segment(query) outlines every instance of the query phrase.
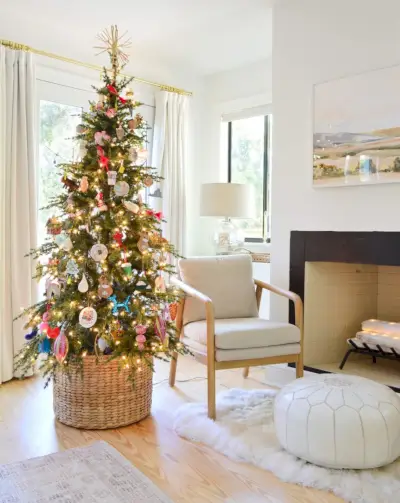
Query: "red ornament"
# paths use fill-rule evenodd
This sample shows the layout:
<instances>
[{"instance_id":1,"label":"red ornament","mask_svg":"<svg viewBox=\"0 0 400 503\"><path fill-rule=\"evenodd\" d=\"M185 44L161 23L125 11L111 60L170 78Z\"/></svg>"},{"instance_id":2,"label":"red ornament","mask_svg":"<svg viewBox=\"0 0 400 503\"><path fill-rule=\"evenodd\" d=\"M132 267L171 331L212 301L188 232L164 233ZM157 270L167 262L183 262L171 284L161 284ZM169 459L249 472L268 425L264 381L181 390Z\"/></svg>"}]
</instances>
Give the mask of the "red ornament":
<instances>
[{"instance_id":1,"label":"red ornament","mask_svg":"<svg viewBox=\"0 0 400 503\"><path fill-rule=\"evenodd\" d=\"M99 159L99 163L100 167L106 169L104 170L108 171L108 166L109 160L106 156L102 155L100 155Z\"/></svg>"},{"instance_id":2,"label":"red ornament","mask_svg":"<svg viewBox=\"0 0 400 503\"><path fill-rule=\"evenodd\" d=\"M60 327L50 328L50 326L47 330L47 337L51 339L56 339L60 333Z\"/></svg>"},{"instance_id":3,"label":"red ornament","mask_svg":"<svg viewBox=\"0 0 400 503\"><path fill-rule=\"evenodd\" d=\"M100 156L104 156L104 149L99 145L96 147L98 155Z\"/></svg>"},{"instance_id":4,"label":"red ornament","mask_svg":"<svg viewBox=\"0 0 400 503\"><path fill-rule=\"evenodd\" d=\"M118 94L116 89L115 87L111 85L108 85L106 86L110 94L115 95L117 95Z\"/></svg>"},{"instance_id":5,"label":"red ornament","mask_svg":"<svg viewBox=\"0 0 400 503\"><path fill-rule=\"evenodd\" d=\"M117 242L119 246L122 246L123 233L119 231L113 234L113 239Z\"/></svg>"},{"instance_id":6,"label":"red ornament","mask_svg":"<svg viewBox=\"0 0 400 503\"><path fill-rule=\"evenodd\" d=\"M171 320L171 321L175 321L177 314L178 305L176 302L174 303L169 304L169 313Z\"/></svg>"},{"instance_id":7,"label":"red ornament","mask_svg":"<svg viewBox=\"0 0 400 503\"><path fill-rule=\"evenodd\" d=\"M159 220L160 222L162 218L162 212L154 212L154 210L148 209L146 212L148 216L153 216Z\"/></svg>"},{"instance_id":8,"label":"red ornament","mask_svg":"<svg viewBox=\"0 0 400 503\"><path fill-rule=\"evenodd\" d=\"M124 98L120 96L118 97L119 101L123 104L126 104L127 100Z\"/></svg>"}]
</instances>

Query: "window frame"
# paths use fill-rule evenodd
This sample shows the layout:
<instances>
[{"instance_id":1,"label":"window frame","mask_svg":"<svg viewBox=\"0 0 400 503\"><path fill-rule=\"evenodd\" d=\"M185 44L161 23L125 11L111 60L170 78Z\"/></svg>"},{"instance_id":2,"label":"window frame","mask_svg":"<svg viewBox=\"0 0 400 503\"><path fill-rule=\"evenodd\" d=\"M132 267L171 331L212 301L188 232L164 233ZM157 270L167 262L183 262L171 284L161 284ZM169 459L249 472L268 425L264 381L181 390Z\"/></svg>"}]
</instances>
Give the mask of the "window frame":
<instances>
[{"instance_id":1,"label":"window frame","mask_svg":"<svg viewBox=\"0 0 400 503\"><path fill-rule=\"evenodd\" d=\"M270 144L271 114L264 114L264 143L263 166L263 198L262 237L259 238L245 237L245 242L250 243L267 243L271 240L266 238L267 226L267 221L266 216L269 211L269 205L270 201L269 192L269 164ZM232 124L233 120L227 121L227 139L228 147L227 155L228 177L228 183L232 183ZM237 121L242 119L233 119Z\"/></svg>"}]
</instances>

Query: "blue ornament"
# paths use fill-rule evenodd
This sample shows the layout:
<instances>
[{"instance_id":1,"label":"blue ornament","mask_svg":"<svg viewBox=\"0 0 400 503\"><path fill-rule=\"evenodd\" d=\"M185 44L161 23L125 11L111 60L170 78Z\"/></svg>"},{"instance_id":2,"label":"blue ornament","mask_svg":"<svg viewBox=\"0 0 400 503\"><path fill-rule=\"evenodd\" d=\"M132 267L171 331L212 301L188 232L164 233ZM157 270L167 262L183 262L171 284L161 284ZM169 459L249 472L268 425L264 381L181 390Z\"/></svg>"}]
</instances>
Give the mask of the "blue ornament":
<instances>
[{"instance_id":1,"label":"blue ornament","mask_svg":"<svg viewBox=\"0 0 400 503\"><path fill-rule=\"evenodd\" d=\"M114 305L112 309L112 313L115 315L119 314L118 313L118 309L121 308L126 309L124 310L128 313L132 313L129 306L129 302L131 297L129 294L124 302L118 302L118 301L115 294L107 298L114 304Z\"/></svg>"},{"instance_id":2,"label":"blue ornament","mask_svg":"<svg viewBox=\"0 0 400 503\"><path fill-rule=\"evenodd\" d=\"M39 343L38 348L39 353L50 353L51 349L51 344L50 339L49 339L46 337Z\"/></svg>"},{"instance_id":3,"label":"blue ornament","mask_svg":"<svg viewBox=\"0 0 400 503\"><path fill-rule=\"evenodd\" d=\"M33 339L37 334L38 331L36 327L35 329L32 329L31 332L25 335L25 339L28 341Z\"/></svg>"}]
</instances>

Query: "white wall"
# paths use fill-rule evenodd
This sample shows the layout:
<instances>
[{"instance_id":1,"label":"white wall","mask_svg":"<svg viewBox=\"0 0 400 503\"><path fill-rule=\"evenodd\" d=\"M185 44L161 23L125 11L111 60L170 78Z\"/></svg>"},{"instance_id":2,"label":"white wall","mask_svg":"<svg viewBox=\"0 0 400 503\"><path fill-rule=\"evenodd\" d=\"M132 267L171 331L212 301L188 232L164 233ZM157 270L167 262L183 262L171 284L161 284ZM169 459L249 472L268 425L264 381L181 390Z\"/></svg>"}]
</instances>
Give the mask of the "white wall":
<instances>
[{"instance_id":1,"label":"white wall","mask_svg":"<svg viewBox=\"0 0 400 503\"><path fill-rule=\"evenodd\" d=\"M189 230L190 247L188 252L193 255L205 255L214 253L212 241L212 236L215 220L199 217L199 190L202 183L219 182L227 181L227 167L220 157L221 123L221 118L223 114L235 112L254 107L272 103L271 59L267 59L237 69L212 75L205 78L204 89L204 110L202 118L202 128L201 135L197 140L201 149L201 170L196 174L193 185L194 191L191 195L194 227Z\"/></svg>"},{"instance_id":2,"label":"white wall","mask_svg":"<svg viewBox=\"0 0 400 503\"><path fill-rule=\"evenodd\" d=\"M289 243L291 230L399 231L399 213L400 185L379 185L364 187L312 189L312 101L314 84L370 70L400 63L400 2L396 0L335 0L283 0L274 7L273 22L273 67L272 72L274 107L272 189L272 250L271 281L283 287L289 286ZM287 320L287 302L273 297L271 301L271 317Z\"/></svg>"}]
</instances>

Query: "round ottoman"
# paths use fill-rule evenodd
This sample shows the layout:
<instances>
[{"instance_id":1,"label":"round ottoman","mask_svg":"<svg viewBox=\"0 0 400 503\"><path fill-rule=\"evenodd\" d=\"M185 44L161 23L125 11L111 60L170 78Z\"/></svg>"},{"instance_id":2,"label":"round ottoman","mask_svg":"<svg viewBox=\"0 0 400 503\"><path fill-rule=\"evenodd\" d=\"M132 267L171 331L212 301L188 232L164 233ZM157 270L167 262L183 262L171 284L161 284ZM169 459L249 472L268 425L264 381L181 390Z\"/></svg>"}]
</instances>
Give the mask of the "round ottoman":
<instances>
[{"instance_id":1,"label":"round ottoman","mask_svg":"<svg viewBox=\"0 0 400 503\"><path fill-rule=\"evenodd\" d=\"M316 376L298 379L283 388L278 394L275 401L274 416L276 434L282 447L289 452L314 464L332 468L362 469L379 467L390 463L400 456L400 397L389 388L368 379L349 375L321 374Z\"/></svg>"}]
</instances>

